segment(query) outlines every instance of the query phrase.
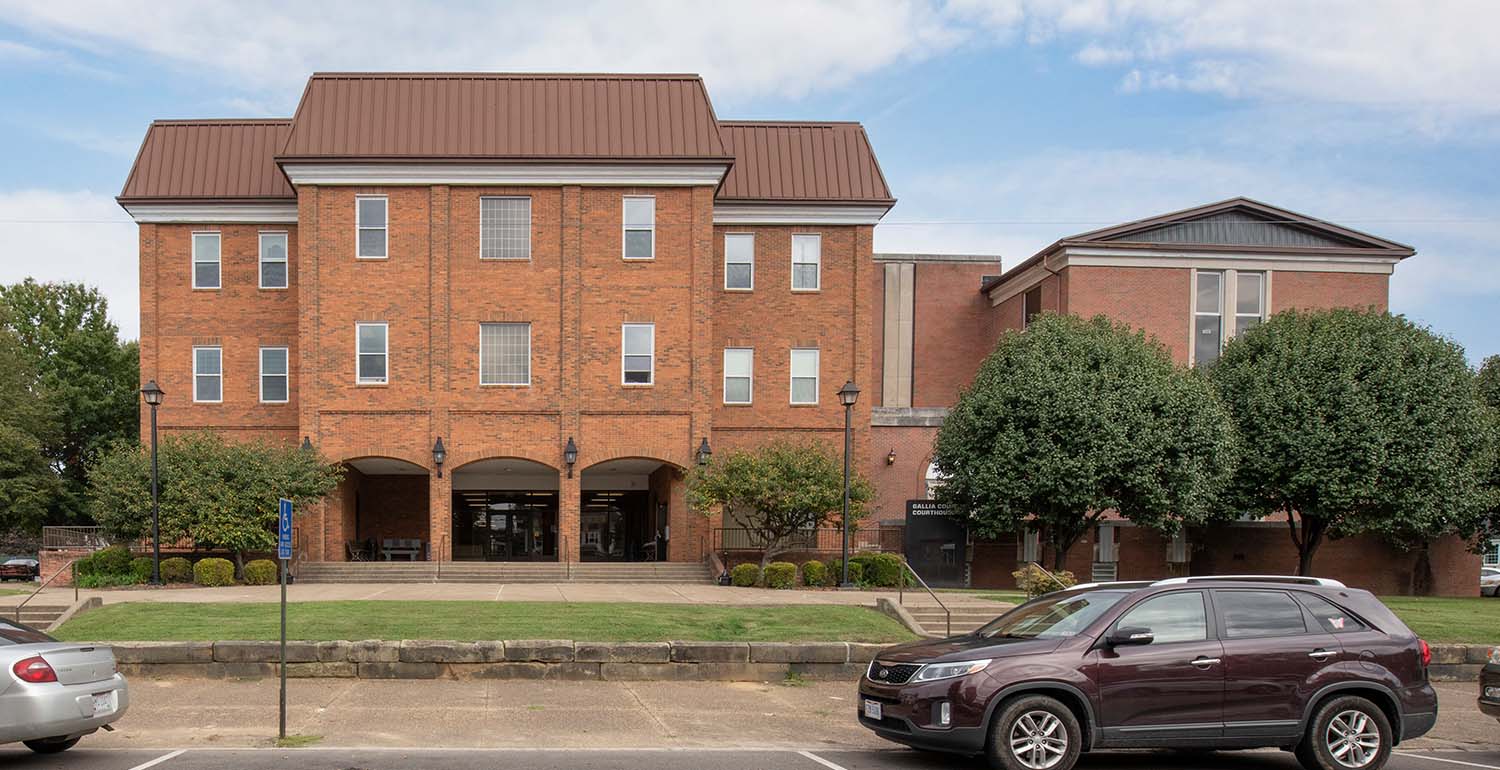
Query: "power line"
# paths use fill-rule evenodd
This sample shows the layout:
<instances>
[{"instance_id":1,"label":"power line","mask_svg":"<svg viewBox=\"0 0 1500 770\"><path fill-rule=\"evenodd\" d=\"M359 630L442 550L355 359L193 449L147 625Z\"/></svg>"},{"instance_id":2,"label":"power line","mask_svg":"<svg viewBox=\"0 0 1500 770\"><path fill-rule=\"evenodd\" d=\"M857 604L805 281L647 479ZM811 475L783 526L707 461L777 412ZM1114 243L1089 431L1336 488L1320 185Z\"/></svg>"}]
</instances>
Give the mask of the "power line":
<instances>
[{"instance_id":1,"label":"power line","mask_svg":"<svg viewBox=\"0 0 1500 770\"><path fill-rule=\"evenodd\" d=\"M887 220L879 222L879 226L1038 226L1042 225L1097 226L1130 224L1117 219L984 219L960 220ZM1420 225L1455 224L1489 224L1500 223L1500 218L1407 219L1334 217L1329 220L1349 224L1397 224ZM53 224L91 224L136 225L132 220L75 219L22 219L0 218L0 224L48 225ZM1257 220L1232 222L1233 225L1281 224L1306 226L1308 222L1301 220ZM655 230L691 226L673 223L656 223ZM607 229L619 229L619 224L583 225ZM244 223L218 223L229 225L247 224L252 226L266 223ZM190 224L213 225L207 222Z\"/></svg>"}]
</instances>

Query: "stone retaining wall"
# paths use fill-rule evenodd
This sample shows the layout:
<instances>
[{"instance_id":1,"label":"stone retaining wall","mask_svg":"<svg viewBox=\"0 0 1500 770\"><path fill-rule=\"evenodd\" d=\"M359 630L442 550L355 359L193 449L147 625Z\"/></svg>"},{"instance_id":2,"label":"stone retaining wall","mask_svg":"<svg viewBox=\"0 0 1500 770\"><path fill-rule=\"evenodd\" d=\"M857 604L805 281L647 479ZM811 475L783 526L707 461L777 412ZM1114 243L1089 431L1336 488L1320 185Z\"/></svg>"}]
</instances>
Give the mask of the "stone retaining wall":
<instances>
[{"instance_id":1,"label":"stone retaining wall","mask_svg":"<svg viewBox=\"0 0 1500 770\"><path fill-rule=\"evenodd\" d=\"M1432 658L1429 668L1430 678L1435 681L1477 681L1480 670L1488 660L1490 652L1494 645L1432 644L1431 648Z\"/></svg>"}]
</instances>

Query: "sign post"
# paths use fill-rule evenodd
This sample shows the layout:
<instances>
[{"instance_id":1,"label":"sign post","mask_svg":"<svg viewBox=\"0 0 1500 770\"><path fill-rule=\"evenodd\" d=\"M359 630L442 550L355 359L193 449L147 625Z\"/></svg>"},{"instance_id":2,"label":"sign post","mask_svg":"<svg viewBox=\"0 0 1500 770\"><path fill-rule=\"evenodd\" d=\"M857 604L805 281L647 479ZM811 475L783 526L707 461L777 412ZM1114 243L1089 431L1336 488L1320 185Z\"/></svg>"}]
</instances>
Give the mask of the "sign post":
<instances>
[{"instance_id":1,"label":"sign post","mask_svg":"<svg viewBox=\"0 0 1500 770\"><path fill-rule=\"evenodd\" d=\"M286 671L287 659L286 648L287 634L286 630L287 576L289 562L292 557L293 502L282 497L279 501L278 541L278 558L280 562L280 653L279 738L286 739L287 690L286 685L287 678Z\"/></svg>"}]
</instances>

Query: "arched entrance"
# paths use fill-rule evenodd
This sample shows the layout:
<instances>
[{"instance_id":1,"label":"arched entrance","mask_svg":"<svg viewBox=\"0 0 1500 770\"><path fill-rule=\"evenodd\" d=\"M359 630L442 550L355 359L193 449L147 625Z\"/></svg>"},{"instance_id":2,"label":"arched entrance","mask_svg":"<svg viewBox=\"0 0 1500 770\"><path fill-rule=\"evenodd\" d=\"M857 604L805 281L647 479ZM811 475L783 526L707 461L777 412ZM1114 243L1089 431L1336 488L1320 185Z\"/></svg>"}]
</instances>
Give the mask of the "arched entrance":
<instances>
[{"instance_id":1,"label":"arched entrance","mask_svg":"<svg viewBox=\"0 0 1500 770\"><path fill-rule=\"evenodd\" d=\"M519 458L490 458L469 463L452 471L452 559L456 561L557 561L559 552L559 476L556 469L541 463Z\"/></svg>"},{"instance_id":2,"label":"arched entrance","mask_svg":"<svg viewBox=\"0 0 1500 770\"><path fill-rule=\"evenodd\" d=\"M340 523L341 543L329 544L338 551L335 559L362 561L419 561L432 559L429 510L429 469L405 460L388 457L364 457L344 461L346 472L336 496Z\"/></svg>"},{"instance_id":3,"label":"arched entrance","mask_svg":"<svg viewBox=\"0 0 1500 770\"><path fill-rule=\"evenodd\" d=\"M673 490L682 483L682 474L675 465L655 459L631 457L608 460L583 469L580 479L579 553L581 562L610 562L667 561L671 537L670 512Z\"/></svg>"}]
</instances>

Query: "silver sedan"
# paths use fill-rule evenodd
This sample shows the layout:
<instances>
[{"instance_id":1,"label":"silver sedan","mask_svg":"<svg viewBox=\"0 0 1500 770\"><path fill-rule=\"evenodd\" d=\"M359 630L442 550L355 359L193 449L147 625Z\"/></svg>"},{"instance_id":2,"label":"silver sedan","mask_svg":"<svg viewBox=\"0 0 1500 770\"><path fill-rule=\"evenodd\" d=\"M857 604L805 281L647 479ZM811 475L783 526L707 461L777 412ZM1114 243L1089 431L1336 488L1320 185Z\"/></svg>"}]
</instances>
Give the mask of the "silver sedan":
<instances>
[{"instance_id":1,"label":"silver sedan","mask_svg":"<svg viewBox=\"0 0 1500 770\"><path fill-rule=\"evenodd\" d=\"M125 714L128 706L128 689L110 648L59 642L44 633L18 623L0 620L0 697L0 743L20 741L37 753L57 753L72 747L83 736L105 728Z\"/></svg>"}]
</instances>

